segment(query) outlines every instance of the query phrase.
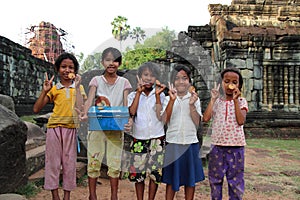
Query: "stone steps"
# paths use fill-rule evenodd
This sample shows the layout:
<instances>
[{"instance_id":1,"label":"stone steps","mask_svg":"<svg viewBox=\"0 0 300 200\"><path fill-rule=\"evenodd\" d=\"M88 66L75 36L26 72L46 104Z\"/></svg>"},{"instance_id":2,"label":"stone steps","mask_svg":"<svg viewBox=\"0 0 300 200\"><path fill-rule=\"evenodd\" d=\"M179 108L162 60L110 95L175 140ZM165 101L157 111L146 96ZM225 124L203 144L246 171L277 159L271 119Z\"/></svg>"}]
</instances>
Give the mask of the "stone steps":
<instances>
[{"instance_id":1,"label":"stone steps","mask_svg":"<svg viewBox=\"0 0 300 200\"><path fill-rule=\"evenodd\" d=\"M45 157L45 136L36 136L28 138L25 144L26 154L26 173L28 177L34 173L38 171L44 167Z\"/></svg>"},{"instance_id":2,"label":"stone steps","mask_svg":"<svg viewBox=\"0 0 300 200\"><path fill-rule=\"evenodd\" d=\"M43 167L42 169L41 169L29 176L28 181L32 183L43 183L44 181L44 175L45 171ZM85 175L86 175L87 171L86 163L80 161L76 163L76 176L77 180L81 178ZM60 178L60 180L62 180L62 176ZM61 176L62 174L62 172L61 171Z\"/></svg>"},{"instance_id":3,"label":"stone steps","mask_svg":"<svg viewBox=\"0 0 300 200\"><path fill-rule=\"evenodd\" d=\"M36 147L26 151L26 172L28 176L29 176L38 171L44 167L45 159L45 144L42 145L37 147Z\"/></svg>"}]
</instances>

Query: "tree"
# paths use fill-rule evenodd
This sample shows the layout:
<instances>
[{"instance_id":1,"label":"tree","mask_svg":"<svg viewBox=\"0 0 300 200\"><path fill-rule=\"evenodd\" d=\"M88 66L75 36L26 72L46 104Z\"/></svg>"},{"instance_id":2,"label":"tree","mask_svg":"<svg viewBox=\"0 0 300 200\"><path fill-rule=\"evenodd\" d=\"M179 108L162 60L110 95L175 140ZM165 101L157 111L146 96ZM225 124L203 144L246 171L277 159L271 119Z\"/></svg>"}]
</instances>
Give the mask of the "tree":
<instances>
[{"instance_id":1,"label":"tree","mask_svg":"<svg viewBox=\"0 0 300 200\"><path fill-rule=\"evenodd\" d=\"M141 44L136 44L134 47L135 49L140 48L154 48L166 50L170 50L172 45L172 41L176 38L175 32L174 30L172 31L167 28L169 27L162 28L162 31L159 32L150 38L148 38L144 41L143 45Z\"/></svg>"},{"instance_id":2,"label":"tree","mask_svg":"<svg viewBox=\"0 0 300 200\"><path fill-rule=\"evenodd\" d=\"M172 41L176 38L175 33L175 31L170 31L167 27L162 29L162 31L158 32L153 36L149 38L147 38L144 42L144 44L138 43L134 45L134 49L132 49L128 48L124 54L123 57L123 63L120 68L121 69L136 69L143 63L148 61L152 61L157 59L161 59L166 57L166 51L171 49Z\"/></svg>"},{"instance_id":3,"label":"tree","mask_svg":"<svg viewBox=\"0 0 300 200\"><path fill-rule=\"evenodd\" d=\"M136 44L140 43L140 41L144 39L146 36L145 31L140 28L141 27L137 27L133 29L131 33L130 31L130 36L131 38L136 40Z\"/></svg>"},{"instance_id":4,"label":"tree","mask_svg":"<svg viewBox=\"0 0 300 200\"><path fill-rule=\"evenodd\" d=\"M81 67L80 68L80 72L83 73L89 70L97 68L101 69L101 65L100 65L102 54L101 52L97 52L92 55L88 55L86 59L84 61Z\"/></svg>"},{"instance_id":5,"label":"tree","mask_svg":"<svg viewBox=\"0 0 300 200\"><path fill-rule=\"evenodd\" d=\"M112 33L115 39L118 39L116 40L120 41L120 50L122 50L122 48L121 43L124 39L125 41L130 33L130 25L127 25L127 18L122 16L117 16L119 17L115 17L111 24L113 26Z\"/></svg>"},{"instance_id":6,"label":"tree","mask_svg":"<svg viewBox=\"0 0 300 200\"><path fill-rule=\"evenodd\" d=\"M121 66L120 69L136 69L143 63L166 57L166 51L161 49L149 48L141 48L133 50L127 51L126 51L123 56L123 61Z\"/></svg>"}]
</instances>

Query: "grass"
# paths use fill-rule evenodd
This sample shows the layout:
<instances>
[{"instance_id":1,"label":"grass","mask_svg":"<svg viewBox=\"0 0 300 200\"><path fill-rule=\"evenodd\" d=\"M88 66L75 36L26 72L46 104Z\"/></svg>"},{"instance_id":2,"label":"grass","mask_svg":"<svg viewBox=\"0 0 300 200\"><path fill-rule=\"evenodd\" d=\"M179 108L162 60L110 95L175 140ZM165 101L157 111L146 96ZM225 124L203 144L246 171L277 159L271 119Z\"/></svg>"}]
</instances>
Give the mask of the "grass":
<instances>
[{"instance_id":1,"label":"grass","mask_svg":"<svg viewBox=\"0 0 300 200\"><path fill-rule=\"evenodd\" d=\"M33 197L41 191L41 188L37 186L33 183L28 183L28 184L17 189L16 192L18 194L26 197L27 198Z\"/></svg>"},{"instance_id":2,"label":"grass","mask_svg":"<svg viewBox=\"0 0 300 200\"><path fill-rule=\"evenodd\" d=\"M34 123L36 123L34 120L34 118L38 115L29 115L27 116L22 116L19 118L23 121Z\"/></svg>"},{"instance_id":3,"label":"grass","mask_svg":"<svg viewBox=\"0 0 300 200\"><path fill-rule=\"evenodd\" d=\"M278 139L264 138L260 138L258 139L247 139L247 147L250 148L257 148L269 151L271 156L276 156L284 154L290 155L294 159L298 160L300 159L299 154L300 156L300 140L298 139Z\"/></svg>"}]
</instances>

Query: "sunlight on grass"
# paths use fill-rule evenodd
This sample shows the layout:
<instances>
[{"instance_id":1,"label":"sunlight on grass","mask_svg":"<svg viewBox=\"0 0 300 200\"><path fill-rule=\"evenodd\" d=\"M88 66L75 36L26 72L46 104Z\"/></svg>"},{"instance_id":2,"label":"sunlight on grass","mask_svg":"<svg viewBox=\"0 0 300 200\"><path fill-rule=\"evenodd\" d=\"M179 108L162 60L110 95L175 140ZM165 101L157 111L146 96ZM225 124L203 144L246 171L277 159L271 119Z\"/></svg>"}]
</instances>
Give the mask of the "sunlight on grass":
<instances>
[{"instance_id":1,"label":"sunlight on grass","mask_svg":"<svg viewBox=\"0 0 300 200\"><path fill-rule=\"evenodd\" d=\"M23 121L34 123L36 123L34 120L34 118L38 115L30 115L26 116L23 116L19 118Z\"/></svg>"},{"instance_id":2,"label":"sunlight on grass","mask_svg":"<svg viewBox=\"0 0 300 200\"><path fill-rule=\"evenodd\" d=\"M252 139L247 139L247 148L257 148L267 150L271 152L272 152L273 157L275 154L276 156L281 155L288 155L292 157L297 160L300 160L300 140L298 139L280 139L264 138L254 139L250 138Z\"/></svg>"}]
</instances>

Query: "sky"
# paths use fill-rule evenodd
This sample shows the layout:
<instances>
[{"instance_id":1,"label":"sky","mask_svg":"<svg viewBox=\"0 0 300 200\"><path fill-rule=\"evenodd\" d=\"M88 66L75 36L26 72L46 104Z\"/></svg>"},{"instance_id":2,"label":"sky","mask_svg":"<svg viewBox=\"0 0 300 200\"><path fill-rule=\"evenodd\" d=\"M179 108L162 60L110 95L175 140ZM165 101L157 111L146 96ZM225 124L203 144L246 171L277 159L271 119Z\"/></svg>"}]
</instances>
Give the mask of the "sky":
<instances>
[{"instance_id":1,"label":"sky","mask_svg":"<svg viewBox=\"0 0 300 200\"><path fill-rule=\"evenodd\" d=\"M208 4L219 4L230 5L232 0L187 0L183 1L165 0L153 0L149 1L137 0L124 1L126 0L116 0L112 1L106 0L87 0L83 1L65 0L56 0L46 1L28 0L24 1L20 0L10 0L1 2L0 23L0 35L24 46L30 35L26 33L31 26L36 25L43 21L52 23L56 28L60 28L67 32L66 40L74 45L74 52L78 55L81 51L85 55L91 54L101 46L105 46L110 45L108 41L112 41L113 37L111 33L112 28L111 23L116 16L123 16L128 19L127 23L131 28L140 27L148 33L148 36L154 34L162 28L167 26L169 30L173 30L177 33L181 31L187 31L189 25L203 26L209 24L210 16L208 10Z\"/></svg>"}]
</instances>

